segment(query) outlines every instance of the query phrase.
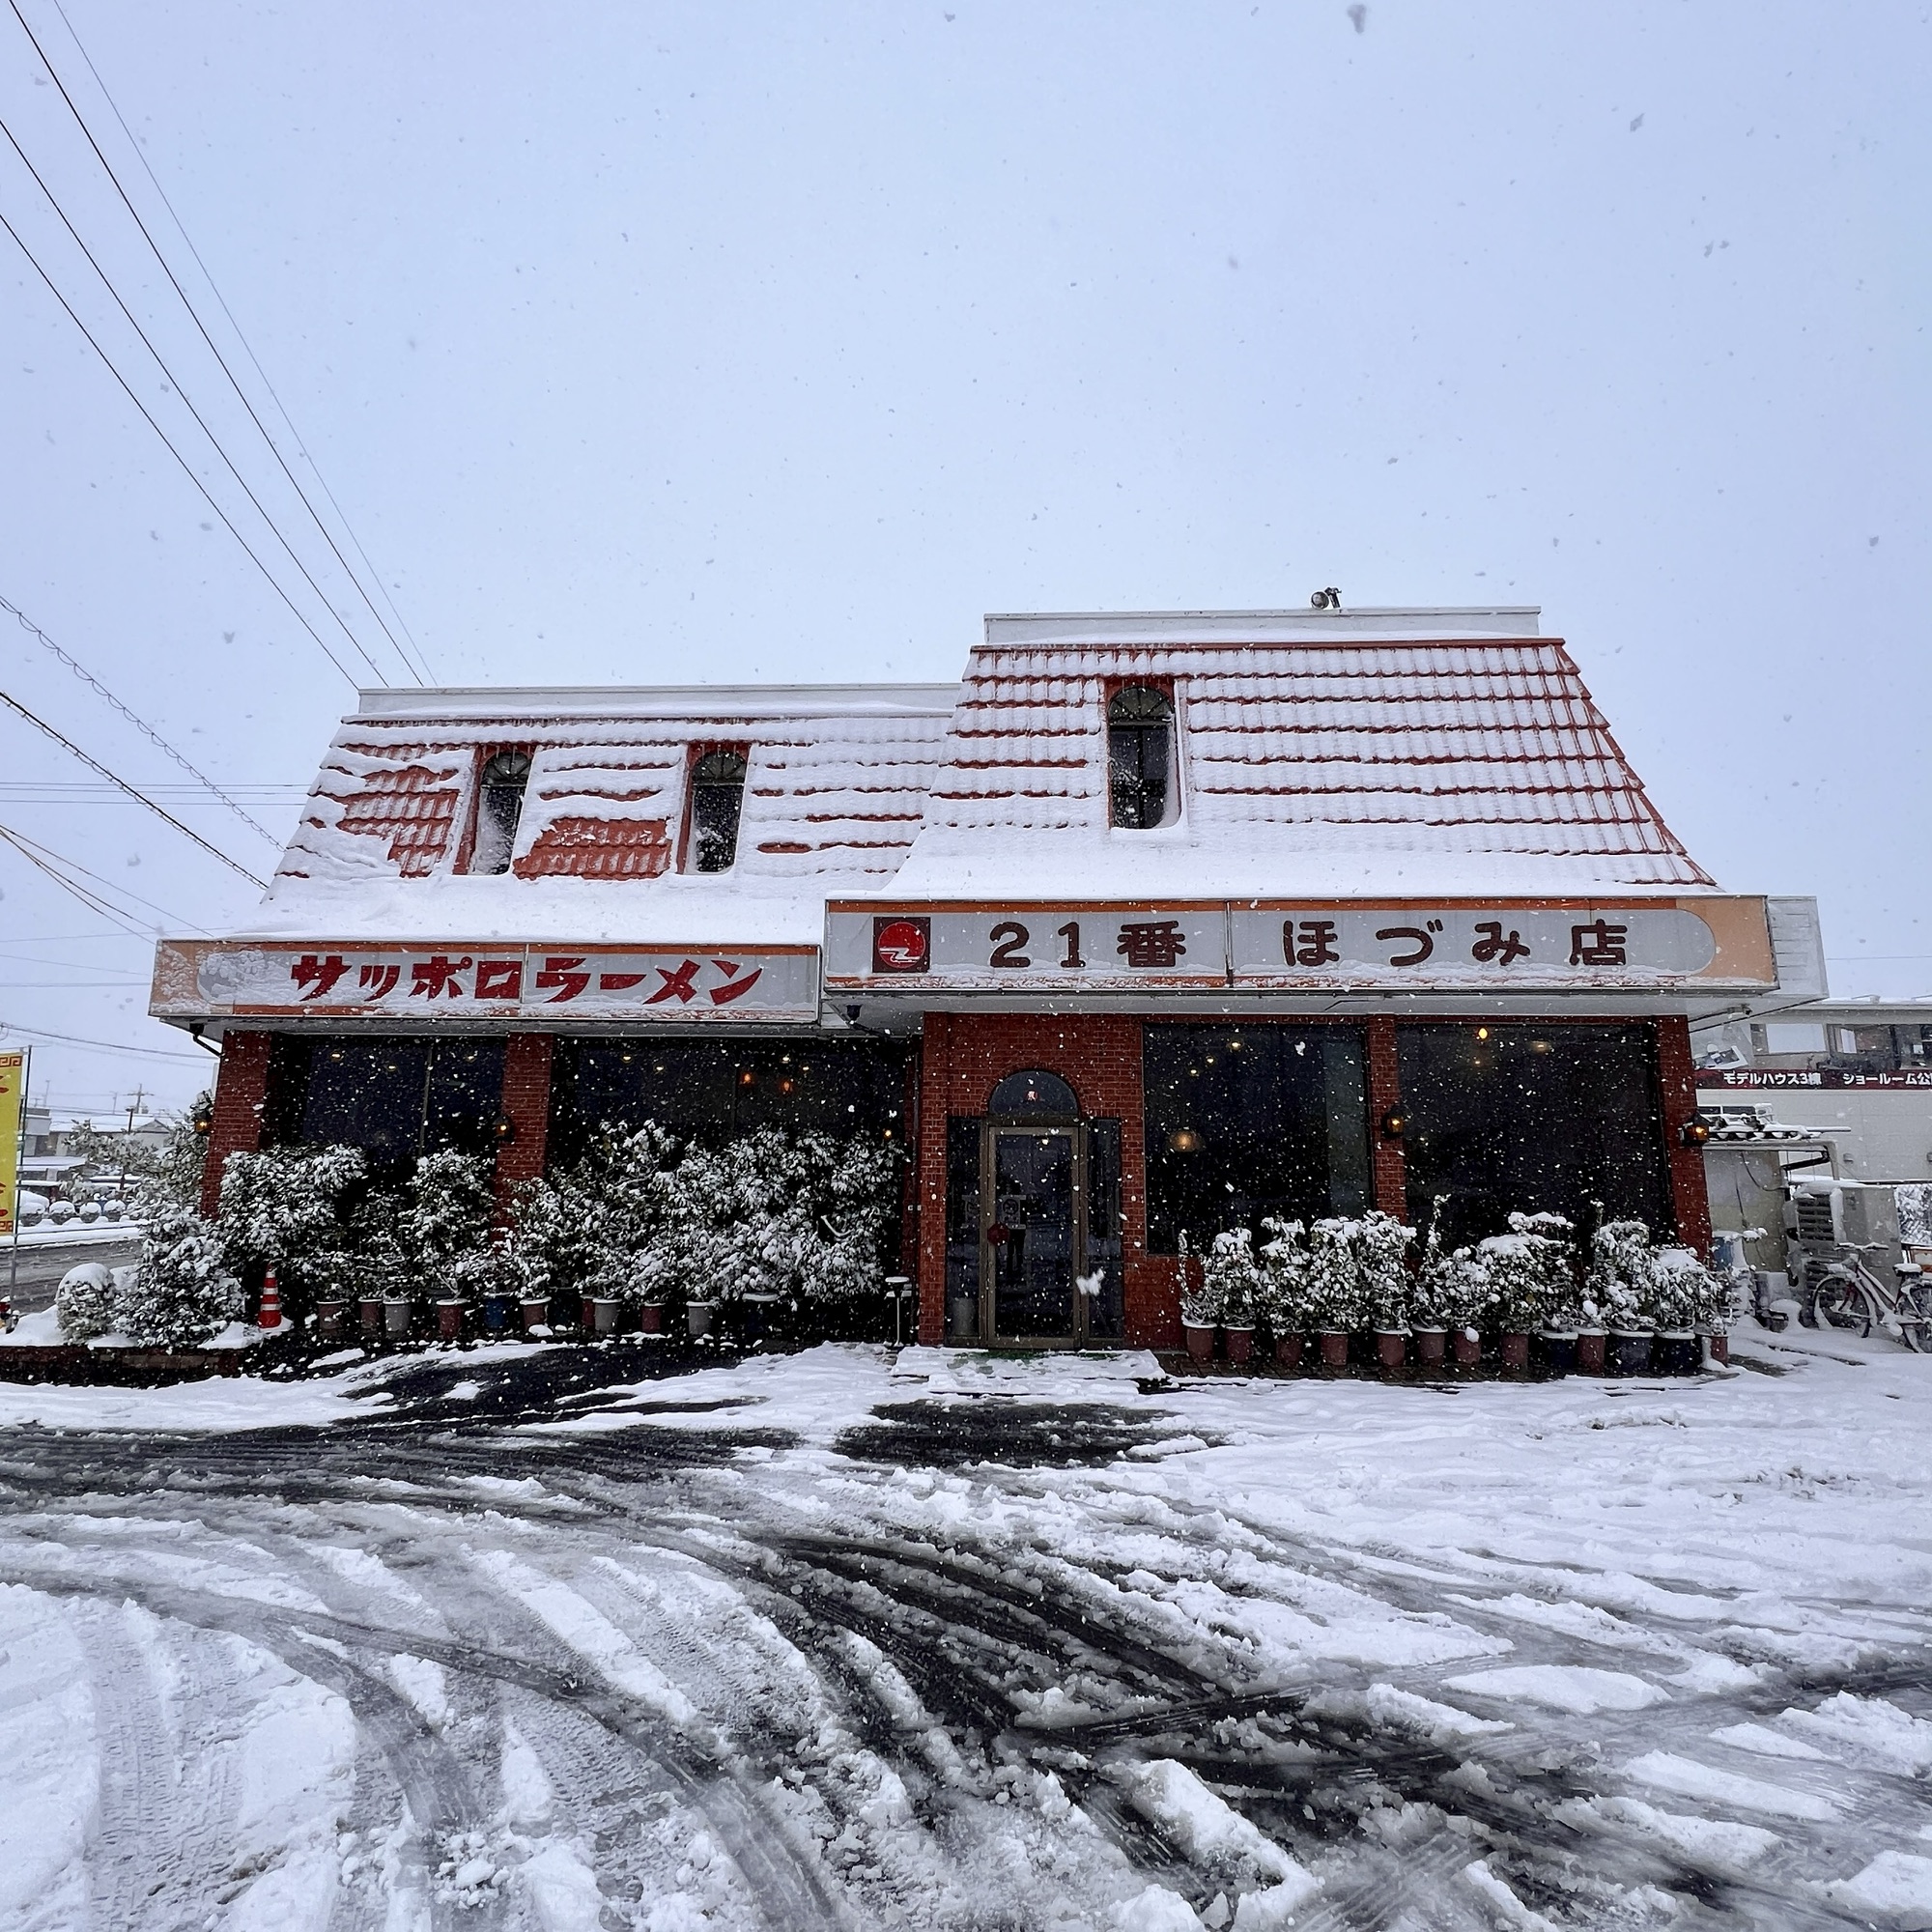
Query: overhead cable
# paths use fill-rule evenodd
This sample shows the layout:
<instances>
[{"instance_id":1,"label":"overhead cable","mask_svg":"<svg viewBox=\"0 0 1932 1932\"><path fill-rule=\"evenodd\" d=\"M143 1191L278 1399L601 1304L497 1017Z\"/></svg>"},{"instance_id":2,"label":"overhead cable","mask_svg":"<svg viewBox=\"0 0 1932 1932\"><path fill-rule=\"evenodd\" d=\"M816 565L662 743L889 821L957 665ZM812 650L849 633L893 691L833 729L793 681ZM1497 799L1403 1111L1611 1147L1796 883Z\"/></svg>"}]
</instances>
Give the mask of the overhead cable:
<instances>
[{"instance_id":1,"label":"overhead cable","mask_svg":"<svg viewBox=\"0 0 1932 1932\"><path fill-rule=\"evenodd\" d=\"M248 814L233 797L197 769L189 761L103 685L74 658L26 616L25 612L0 593L0 608L14 615L17 623L80 679L209 792L223 803L242 821L271 845L279 846L280 841Z\"/></svg>"},{"instance_id":2,"label":"overhead cable","mask_svg":"<svg viewBox=\"0 0 1932 1932\"><path fill-rule=\"evenodd\" d=\"M386 684L384 673L334 607L202 414L185 388L121 295L5 121L0 118L0 129L122 313L222 462L305 582L378 681Z\"/></svg>"},{"instance_id":3,"label":"overhead cable","mask_svg":"<svg viewBox=\"0 0 1932 1932\"><path fill-rule=\"evenodd\" d=\"M0 701L88 766L229 868L265 892L269 884L170 813L165 808L121 778L7 693L0 691Z\"/></svg>"},{"instance_id":4,"label":"overhead cable","mask_svg":"<svg viewBox=\"0 0 1932 1932\"><path fill-rule=\"evenodd\" d=\"M40 60L67 106L75 123L80 128L90 147L98 159L130 216L134 221L149 248L193 322L203 340L214 357L255 427L269 446L282 471L300 498L304 507L340 565L355 588L362 601L376 620L410 674L420 684L425 681L415 665L412 664L409 656L369 595L361 581L343 554L332 534L300 483L282 455L273 438L262 421L249 398L242 388L218 346L214 342L194 305L175 274L173 269L160 249L147 224L129 197L119 176L96 138L92 129L43 48L16 0L8 0L13 12L20 23ZM105 88L80 42L71 25L63 12L62 18L88 66L109 105L116 115L118 121L121 117L110 97L107 97ZM174 218L177 229L183 234L184 240L187 240L186 231L169 203L169 214ZM380 577L368 563L367 554L363 553L363 561L369 568L372 575L377 577L380 585ZM248 352L251 361L256 360L243 338L242 347ZM355 540L352 528L350 532L351 540L360 553L361 547ZM342 516L340 505L335 503L331 493L330 500L336 509L337 515ZM191 253L195 253L191 240L188 244ZM233 327L234 319L231 312L228 319ZM259 361L256 362L257 374L261 373ZM208 277L210 287L213 288L212 277ZM216 299L221 300L218 290L215 290ZM344 527L349 528L346 518L343 518ZM221 302L223 309L227 313L227 303ZM201 265L206 278L207 272L205 265ZM236 332L239 340L241 332L238 326ZM149 169L150 179L154 180L152 169ZM159 192L159 184L155 182L156 188ZM138 156L139 152L138 144L134 144ZM167 199L163 193L162 198L165 205ZM125 132L126 127L125 120L122 124ZM199 265L200 259L197 252L196 259ZM144 166L146 166L145 156L142 156ZM327 494L326 482L323 486ZM402 621L398 612L398 622ZM286 411L283 419L287 420ZM320 481L320 473L318 469L317 474ZM311 457L311 468L314 462Z\"/></svg>"},{"instance_id":5,"label":"overhead cable","mask_svg":"<svg viewBox=\"0 0 1932 1932\"><path fill-rule=\"evenodd\" d=\"M201 495L289 610L354 690L358 682L295 603L194 470L44 269L4 213L0 211L0 227L5 227L40 277Z\"/></svg>"},{"instance_id":6,"label":"overhead cable","mask_svg":"<svg viewBox=\"0 0 1932 1932\"><path fill-rule=\"evenodd\" d=\"M18 1034L97 1051L192 1061L200 1057L196 1054L116 1043L71 1036L0 1019L0 1037L10 1034Z\"/></svg>"},{"instance_id":7,"label":"overhead cable","mask_svg":"<svg viewBox=\"0 0 1932 1932\"><path fill-rule=\"evenodd\" d=\"M58 855L0 824L0 841L12 847L33 867L90 910L118 927L129 936L146 941L153 937L129 923L130 916L113 906L96 893L66 875L54 863Z\"/></svg>"},{"instance_id":8,"label":"overhead cable","mask_svg":"<svg viewBox=\"0 0 1932 1932\"><path fill-rule=\"evenodd\" d=\"M335 513L364 567L410 645L423 678L433 682L435 677L425 653L307 446L291 414L260 360L149 160L144 148L133 133L59 0L53 0L54 7L96 84L201 274L310 470Z\"/></svg>"},{"instance_id":9,"label":"overhead cable","mask_svg":"<svg viewBox=\"0 0 1932 1932\"><path fill-rule=\"evenodd\" d=\"M28 849L55 865L93 880L101 891L148 909L164 923L190 927L206 937L206 929L125 887L117 885L42 842L11 827L0 825L0 837L25 853ZM132 933L145 944L154 937L150 931Z\"/></svg>"}]
</instances>

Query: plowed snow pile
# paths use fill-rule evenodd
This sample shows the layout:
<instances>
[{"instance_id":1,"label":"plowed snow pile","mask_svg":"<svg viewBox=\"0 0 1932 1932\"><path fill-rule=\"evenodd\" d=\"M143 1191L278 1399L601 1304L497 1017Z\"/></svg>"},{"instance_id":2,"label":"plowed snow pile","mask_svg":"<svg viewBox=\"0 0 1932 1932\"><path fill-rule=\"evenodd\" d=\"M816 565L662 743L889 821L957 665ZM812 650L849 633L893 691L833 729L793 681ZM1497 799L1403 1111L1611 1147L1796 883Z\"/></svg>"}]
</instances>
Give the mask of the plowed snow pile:
<instances>
[{"instance_id":1,"label":"plowed snow pile","mask_svg":"<svg viewBox=\"0 0 1932 1932\"><path fill-rule=\"evenodd\" d=\"M1762 1372L1683 1381L1394 1387L1360 1381L1169 1381L1150 1356L1007 1360L923 1350L831 1349L667 1376L640 1350L489 1349L351 1367L294 1386L244 1380L153 1392L0 1387L0 1927L419 1928L1072 1928L1932 1927L1930 1363L1883 1347L1744 1336Z\"/></svg>"}]
</instances>

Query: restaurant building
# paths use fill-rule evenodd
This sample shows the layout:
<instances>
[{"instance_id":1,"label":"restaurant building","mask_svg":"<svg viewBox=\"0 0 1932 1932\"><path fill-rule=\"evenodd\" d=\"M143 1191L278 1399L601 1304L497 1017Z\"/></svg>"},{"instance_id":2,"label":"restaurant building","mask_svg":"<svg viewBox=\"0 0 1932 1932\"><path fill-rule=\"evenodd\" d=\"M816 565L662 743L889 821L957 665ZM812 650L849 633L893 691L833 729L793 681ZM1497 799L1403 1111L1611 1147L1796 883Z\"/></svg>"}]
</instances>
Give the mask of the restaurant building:
<instances>
[{"instance_id":1,"label":"restaurant building","mask_svg":"<svg viewBox=\"0 0 1932 1932\"><path fill-rule=\"evenodd\" d=\"M500 1191L573 1156L603 1122L649 1119L702 1139L774 1122L882 1136L906 1151L901 1268L918 1282L922 1337L1065 1346L1178 1343L1181 1245L1270 1214L1441 1213L1457 1240L1495 1232L1511 1208L1636 1215L1702 1249L1709 1230L1689 1022L1767 1011L1824 990L1813 902L1723 893L1670 832L1622 754L1562 640L1540 636L1536 609L991 616L956 685L369 691L340 728L265 901L244 931L159 946L152 1009L221 1045L209 1203L223 1155L268 1144L353 1142L392 1171L434 1145L495 1147Z\"/></svg>"}]
</instances>

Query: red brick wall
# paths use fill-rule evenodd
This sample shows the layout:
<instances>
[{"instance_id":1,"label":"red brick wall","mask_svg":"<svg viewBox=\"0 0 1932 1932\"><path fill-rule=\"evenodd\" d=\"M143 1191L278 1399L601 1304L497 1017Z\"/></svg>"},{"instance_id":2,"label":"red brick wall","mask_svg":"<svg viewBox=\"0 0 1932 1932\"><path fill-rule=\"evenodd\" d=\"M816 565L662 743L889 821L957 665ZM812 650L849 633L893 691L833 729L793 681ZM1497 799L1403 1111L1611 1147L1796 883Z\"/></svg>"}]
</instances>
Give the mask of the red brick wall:
<instances>
[{"instance_id":1,"label":"red brick wall","mask_svg":"<svg viewBox=\"0 0 1932 1932\"><path fill-rule=\"evenodd\" d=\"M1391 1016L1372 1016L1367 1020L1368 1107L1373 1165L1374 1206L1403 1220L1406 1213L1406 1156L1402 1141L1386 1138L1380 1130L1384 1114L1401 1103L1395 1019Z\"/></svg>"},{"instance_id":2,"label":"red brick wall","mask_svg":"<svg viewBox=\"0 0 1932 1932\"><path fill-rule=\"evenodd\" d=\"M511 1034L505 1044L500 1109L511 1129L509 1138L499 1143L497 1155L496 1189L499 1215L507 1214L517 1183L542 1175L545 1163L554 1042L548 1034Z\"/></svg>"},{"instance_id":3,"label":"red brick wall","mask_svg":"<svg viewBox=\"0 0 1932 1932\"><path fill-rule=\"evenodd\" d=\"M1701 1148L1682 1145L1682 1130L1697 1112L1694 1065L1686 1017L1670 1016L1658 1019L1658 1039L1661 1108L1678 1238L1703 1257L1710 1251L1711 1227L1705 1160Z\"/></svg>"},{"instance_id":4,"label":"red brick wall","mask_svg":"<svg viewBox=\"0 0 1932 1932\"><path fill-rule=\"evenodd\" d=\"M920 1337L930 1344L944 1340L946 1146L948 1118L983 1116L993 1087L1009 1073L1037 1066L1058 1073L1073 1088L1084 1116L1122 1122L1125 1321L1128 1341L1138 1346L1179 1346L1178 1264L1173 1259L1147 1256L1140 1019L1110 1015L926 1014L922 1062L918 1160Z\"/></svg>"},{"instance_id":5,"label":"red brick wall","mask_svg":"<svg viewBox=\"0 0 1932 1932\"><path fill-rule=\"evenodd\" d=\"M213 1120L202 1187L201 1211L205 1218L215 1218L223 1162L231 1152L257 1151L261 1145L263 1110L267 1095L271 1036L265 1032L229 1032L224 1036L215 1090Z\"/></svg>"}]
</instances>

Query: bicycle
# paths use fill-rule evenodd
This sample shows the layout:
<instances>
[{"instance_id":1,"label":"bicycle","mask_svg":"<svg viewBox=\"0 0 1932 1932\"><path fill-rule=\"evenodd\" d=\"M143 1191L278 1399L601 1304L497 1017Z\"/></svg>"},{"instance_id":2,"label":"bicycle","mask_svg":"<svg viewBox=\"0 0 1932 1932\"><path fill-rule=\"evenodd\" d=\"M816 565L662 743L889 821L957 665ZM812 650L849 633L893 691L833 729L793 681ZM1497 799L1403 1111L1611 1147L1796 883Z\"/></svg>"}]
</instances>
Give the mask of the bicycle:
<instances>
[{"instance_id":1,"label":"bicycle","mask_svg":"<svg viewBox=\"0 0 1932 1932\"><path fill-rule=\"evenodd\" d=\"M1915 1263L1894 1264L1895 1286L1889 1291L1860 1256L1887 1251L1887 1243L1841 1244L1834 1249L1810 1293L1813 1325L1821 1323L1867 1338L1877 1326L1917 1353L1932 1350L1932 1282Z\"/></svg>"}]
</instances>

